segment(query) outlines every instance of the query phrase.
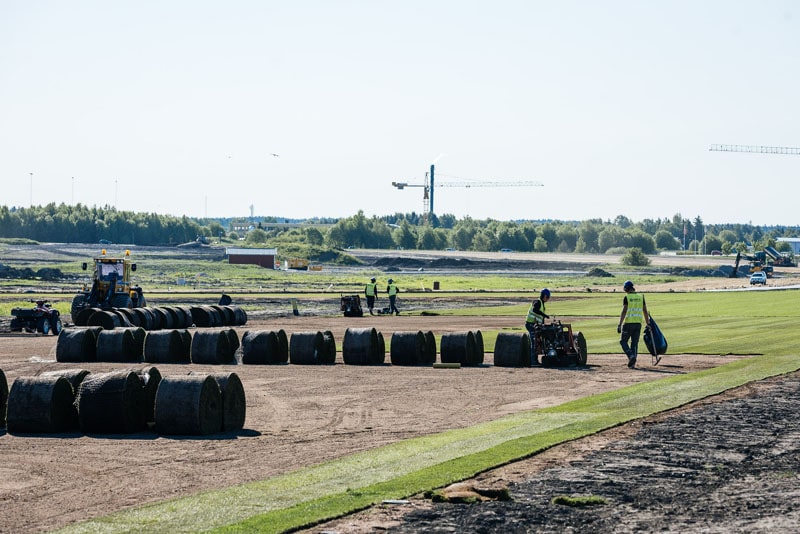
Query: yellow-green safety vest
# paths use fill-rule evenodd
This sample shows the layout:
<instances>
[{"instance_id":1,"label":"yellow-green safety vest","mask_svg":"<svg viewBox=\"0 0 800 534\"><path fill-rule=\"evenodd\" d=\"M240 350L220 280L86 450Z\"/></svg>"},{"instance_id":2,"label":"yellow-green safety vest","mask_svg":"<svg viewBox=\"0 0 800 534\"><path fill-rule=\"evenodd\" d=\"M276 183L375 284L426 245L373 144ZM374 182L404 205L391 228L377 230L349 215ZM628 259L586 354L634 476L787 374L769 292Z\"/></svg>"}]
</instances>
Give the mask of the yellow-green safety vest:
<instances>
[{"instance_id":1,"label":"yellow-green safety vest","mask_svg":"<svg viewBox=\"0 0 800 534\"><path fill-rule=\"evenodd\" d=\"M627 301L627 307L625 321L626 324L631 323L638 323L640 324L644 322L643 308L644 304L644 300L643 296L637 293L629 293L626 295Z\"/></svg>"},{"instance_id":2,"label":"yellow-green safety vest","mask_svg":"<svg viewBox=\"0 0 800 534\"><path fill-rule=\"evenodd\" d=\"M373 283L369 283L366 285L365 292L366 296L376 296L377 292L376 288L377 284Z\"/></svg>"},{"instance_id":3,"label":"yellow-green safety vest","mask_svg":"<svg viewBox=\"0 0 800 534\"><path fill-rule=\"evenodd\" d=\"M388 295L391 296L396 295L398 292L397 286L394 284L389 284L387 288Z\"/></svg>"},{"instance_id":4,"label":"yellow-green safety vest","mask_svg":"<svg viewBox=\"0 0 800 534\"><path fill-rule=\"evenodd\" d=\"M530 305L526 319L526 322L533 323L544 323L544 317L540 315L534 313L534 305L536 301L534 301ZM540 299L536 299L541 303L540 310L542 314L545 314L545 303Z\"/></svg>"}]
</instances>

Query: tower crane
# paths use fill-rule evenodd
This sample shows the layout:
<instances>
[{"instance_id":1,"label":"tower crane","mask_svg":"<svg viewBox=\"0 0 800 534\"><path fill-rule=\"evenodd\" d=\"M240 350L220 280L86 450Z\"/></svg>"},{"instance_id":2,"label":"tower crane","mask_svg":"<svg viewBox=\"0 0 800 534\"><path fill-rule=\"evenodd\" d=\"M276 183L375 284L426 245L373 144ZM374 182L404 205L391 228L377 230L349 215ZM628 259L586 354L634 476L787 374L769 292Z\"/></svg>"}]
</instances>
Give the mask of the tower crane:
<instances>
[{"instance_id":1,"label":"tower crane","mask_svg":"<svg viewBox=\"0 0 800 534\"><path fill-rule=\"evenodd\" d=\"M532 181L447 181L435 183L435 165L431 164L429 173L426 173L425 184L414 184L406 182L392 182L392 185L400 191L407 187L419 187L423 188L423 199L428 201L425 207L425 214L434 214L434 199L435 185L439 187L503 187L536 186L543 186L542 182Z\"/></svg>"},{"instance_id":2,"label":"tower crane","mask_svg":"<svg viewBox=\"0 0 800 534\"><path fill-rule=\"evenodd\" d=\"M800 148L790 147L759 146L749 145L730 145L714 144L710 146L709 151L734 152L760 153L794 155L800 155Z\"/></svg>"}]
</instances>

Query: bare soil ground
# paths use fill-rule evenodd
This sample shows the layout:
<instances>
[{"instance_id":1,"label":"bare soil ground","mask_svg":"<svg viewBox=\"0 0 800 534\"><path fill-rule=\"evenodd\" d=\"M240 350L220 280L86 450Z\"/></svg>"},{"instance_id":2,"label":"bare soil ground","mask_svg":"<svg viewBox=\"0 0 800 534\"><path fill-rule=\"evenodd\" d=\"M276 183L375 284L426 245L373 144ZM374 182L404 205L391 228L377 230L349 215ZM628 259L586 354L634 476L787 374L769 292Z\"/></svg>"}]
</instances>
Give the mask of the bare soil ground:
<instances>
[{"instance_id":1,"label":"bare soil ground","mask_svg":"<svg viewBox=\"0 0 800 534\"><path fill-rule=\"evenodd\" d=\"M235 366L247 394L246 430L235 435L218 435L206 438L170 438L148 433L133 435L0 435L0 532L43 531L140 504L269 477L308 465L411 437L467 426L518 411L558 404L568 400L675 373L686 373L728 362L731 357L674 355L654 368L645 361L637 370L626 369L623 356L590 354L588 368L578 370L494 368L489 353L484 367L455 369L409 368L388 365L369 367L343 365L340 353L335 366ZM388 339L393 331L459 331L519 326L519 317L441 317L407 316L351 318L290 316L252 321L248 328L293 332L331 330L339 347L348 326L376 327ZM0 335L0 364L10 383L18 376L28 376L54 369L79 366L95 373L125 367L107 363L67 364L55 362L56 337L50 335ZM161 375L220 370L209 366L159 365Z\"/></svg>"},{"instance_id":2,"label":"bare soil ground","mask_svg":"<svg viewBox=\"0 0 800 534\"><path fill-rule=\"evenodd\" d=\"M730 362L733 356L668 355L656 368L645 358L634 371L627 368L622 355L592 354L590 341L589 367L579 370L493 368L491 352L481 368L446 369L343 365L340 353L334 366L233 366L242 380L248 401L244 432L199 438L172 438L149 433L130 435L11 435L0 431L0 532L41 532L142 504L271 477L305 466L400 440L483 422L514 412L555 405L573 399L676 373L688 373ZM740 468L757 457L765 469L741 474L739 494L732 493L736 508L762 518L755 531L770 523L783 528L783 508L774 514L775 500L796 498L797 467L776 463L771 471L766 458L792 452L799 430L788 424L793 406L752 419L744 418L749 409L702 415L711 405L703 402L694 438L688 433L695 420L682 413L662 438L652 432L664 423L643 422L557 448L487 475L487 483L507 485L514 500L473 505L435 504L419 497L406 507L379 507L309 531L370 532L390 528L400 532L445 531L539 531L559 523L561 530L606 528L628 532L649 526L625 518L646 512L660 529L671 530L676 516L698 521L702 480ZM389 342L392 332L424 330L436 333L520 327L521 317L452 317L409 315L359 318L324 317L311 305L301 316L253 314L244 330L332 331L340 349L346 327L376 327ZM114 363L66 364L55 362L56 338L52 336L0 333L0 365L10 385L15 378L72 366L99 372L125 367ZM609 505L581 510L551 507L547 500L554 493L603 495ZM796 376L784 389L752 386L765 408L797 398ZM726 497L720 488L708 523L721 531L739 530L739 516L722 515ZM220 371L219 367L192 365L158 365L162 375ZM800 523L793 511L784 517L795 529ZM687 496L677 493L688 483L698 491ZM567 464L579 457L604 464ZM729 289L730 281L720 279L719 289ZM747 493L746 486L756 487L758 498ZM763 495L761 490L782 492L776 497ZM709 444L710 452L695 446L691 443ZM684 290L675 284L657 290ZM709 426L716 421L725 431ZM543 466L564 471L542 471ZM496 522L506 515L510 523Z\"/></svg>"}]
</instances>

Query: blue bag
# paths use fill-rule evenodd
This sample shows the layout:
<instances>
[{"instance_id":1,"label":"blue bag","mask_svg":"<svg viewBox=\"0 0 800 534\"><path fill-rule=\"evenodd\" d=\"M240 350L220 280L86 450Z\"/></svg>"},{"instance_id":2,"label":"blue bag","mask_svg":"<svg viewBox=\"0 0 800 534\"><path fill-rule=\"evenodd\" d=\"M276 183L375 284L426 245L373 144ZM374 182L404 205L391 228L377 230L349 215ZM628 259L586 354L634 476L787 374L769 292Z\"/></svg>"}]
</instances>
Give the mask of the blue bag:
<instances>
[{"instance_id":1,"label":"blue bag","mask_svg":"<svg viewBox=\"0 0 800 534\"><path fill-rule=\"evenodd\" d=\"M645 331L643 339L648 350L652 356L656 356L665 354L668 348L668 344L666 339L658 326L652 316L650 316L650 320L648 324L649 328Z\"/></svg>"}]
</instances>

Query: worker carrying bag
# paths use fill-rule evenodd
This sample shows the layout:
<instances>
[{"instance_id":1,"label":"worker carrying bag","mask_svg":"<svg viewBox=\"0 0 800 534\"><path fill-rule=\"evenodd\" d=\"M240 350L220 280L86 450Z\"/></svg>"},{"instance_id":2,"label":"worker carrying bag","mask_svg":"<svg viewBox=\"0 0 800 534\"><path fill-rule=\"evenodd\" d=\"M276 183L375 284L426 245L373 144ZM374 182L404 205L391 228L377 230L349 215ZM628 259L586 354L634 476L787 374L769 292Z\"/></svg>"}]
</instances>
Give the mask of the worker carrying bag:
<instances>
[{"instance_id":1,"label":"worker carrying bag","mask_svg":"<svg viewBox=\"0 0 800 534\"><path fill-rule=\"evenodd\" d=\"M650 320L643 336L644 342L648 350L653 357L665 354L668 348L668 344L666 339L655 321L651 314Z\"/></svg>"}]
</instances>

